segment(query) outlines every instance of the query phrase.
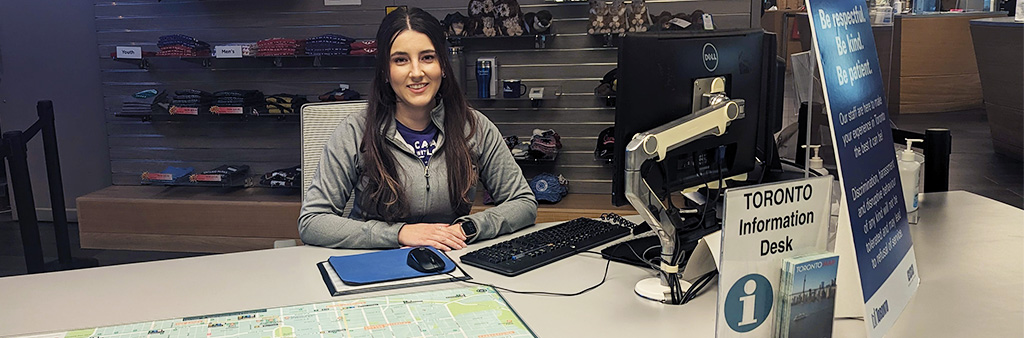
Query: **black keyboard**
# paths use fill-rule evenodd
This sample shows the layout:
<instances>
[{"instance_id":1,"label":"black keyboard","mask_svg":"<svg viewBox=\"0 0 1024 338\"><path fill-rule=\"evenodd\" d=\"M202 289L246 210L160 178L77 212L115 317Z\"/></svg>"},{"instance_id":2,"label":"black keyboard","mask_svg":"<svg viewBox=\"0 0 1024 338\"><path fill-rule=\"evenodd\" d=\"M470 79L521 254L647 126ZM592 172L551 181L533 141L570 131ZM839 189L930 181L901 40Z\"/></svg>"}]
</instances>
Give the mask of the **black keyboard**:
<instances>
[{"instance_id":1,"label":"black keyboard","mask_svg":"<svg viewBox=\"0 0 1024 338\"><path fill-rule=\"evenodd\" d=\"M460 258L461 262L508 276L514 276L625 236L630 234L630 228L598 220L586 218L578 218L541 230L527 234L467 253Z\"/></svg>"}]
</instances>

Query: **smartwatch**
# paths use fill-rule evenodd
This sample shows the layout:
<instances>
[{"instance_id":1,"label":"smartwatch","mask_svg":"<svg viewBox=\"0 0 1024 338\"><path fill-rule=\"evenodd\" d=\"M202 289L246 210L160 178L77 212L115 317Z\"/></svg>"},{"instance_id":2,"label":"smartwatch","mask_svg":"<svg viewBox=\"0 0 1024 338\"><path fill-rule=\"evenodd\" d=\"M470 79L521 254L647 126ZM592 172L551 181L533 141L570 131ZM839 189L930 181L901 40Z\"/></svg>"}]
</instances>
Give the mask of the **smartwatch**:
<instances>
[{"instance_id":1,"label":"smartwatch","mask_svg":"<svg viewBox=\"0 0 1024 338\"><path fill-rule=\"evenodd\" d=\"M472 220L466 220L461 223L461 228L463 232L467 238L467 241L473 239L477 235L478 231L477 227L475 225Z\"/></svg>"}]
</instances>

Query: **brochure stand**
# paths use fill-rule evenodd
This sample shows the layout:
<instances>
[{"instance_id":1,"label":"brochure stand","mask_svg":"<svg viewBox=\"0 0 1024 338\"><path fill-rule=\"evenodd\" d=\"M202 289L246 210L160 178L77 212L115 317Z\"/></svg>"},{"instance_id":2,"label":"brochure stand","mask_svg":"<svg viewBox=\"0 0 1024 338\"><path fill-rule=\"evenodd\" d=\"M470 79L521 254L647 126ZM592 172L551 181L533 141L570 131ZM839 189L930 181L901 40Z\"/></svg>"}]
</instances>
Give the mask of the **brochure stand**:
<instances>
[{"instance_id":1,"label":"brochure stand","mask_svg":"<svg viewBox=\"0 0 1024 338\"><path fill-rule=\"evenodd\" d=\"M799 256L826 252L831 205L832 175L807 179L803 179L731 189L726 191L724 207L723 228L721 235L721 252L716 337L773 337L773 319L779 314L777 297L782 274L783 260Z\"/></svg>"}]
</instances>

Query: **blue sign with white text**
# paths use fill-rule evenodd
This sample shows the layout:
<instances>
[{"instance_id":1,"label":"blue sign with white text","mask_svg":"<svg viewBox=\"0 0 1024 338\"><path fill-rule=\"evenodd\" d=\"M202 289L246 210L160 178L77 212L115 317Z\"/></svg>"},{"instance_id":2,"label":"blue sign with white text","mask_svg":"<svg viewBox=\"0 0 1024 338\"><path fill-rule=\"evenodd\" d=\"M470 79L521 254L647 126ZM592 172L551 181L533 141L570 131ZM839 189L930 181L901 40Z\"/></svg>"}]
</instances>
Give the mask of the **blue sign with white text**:
<instances>
[{"instance_id":1,"label":"blue sign with white text","mask_svg":"<svg viewBox=\"0 0 1024 338\"><path fill-rule=\"evenodd\" d=\"M864 300L868 301L887 280L911 249L912 245L890 125L879 64L866 4L861 0L809 0L808 4L823 80L840 178L844 191L849 214Z\"/></svg>"}]
</instances>

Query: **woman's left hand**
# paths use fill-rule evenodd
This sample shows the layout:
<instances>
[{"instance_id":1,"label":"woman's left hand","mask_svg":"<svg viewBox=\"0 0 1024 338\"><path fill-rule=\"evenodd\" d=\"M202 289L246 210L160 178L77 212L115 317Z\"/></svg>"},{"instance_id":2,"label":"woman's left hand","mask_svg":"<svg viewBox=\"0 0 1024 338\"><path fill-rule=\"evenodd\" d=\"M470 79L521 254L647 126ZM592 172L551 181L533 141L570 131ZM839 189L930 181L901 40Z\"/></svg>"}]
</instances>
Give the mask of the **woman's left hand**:
<instances>
[{"instance_id":1,"label":"woman's left hand","mask_svg":"<svg viewBox=\"0 0 1024 338\"><path fill-rule=\"evenodd\" d=\"M407 224L403 226L398 235L399 244L406 246L431 246L443 251L447 251L465 248L466 246L465 242L466 238L462 231L460 226L438 223L418 223L414 224Z\"/></svg>"}]
</instances>

